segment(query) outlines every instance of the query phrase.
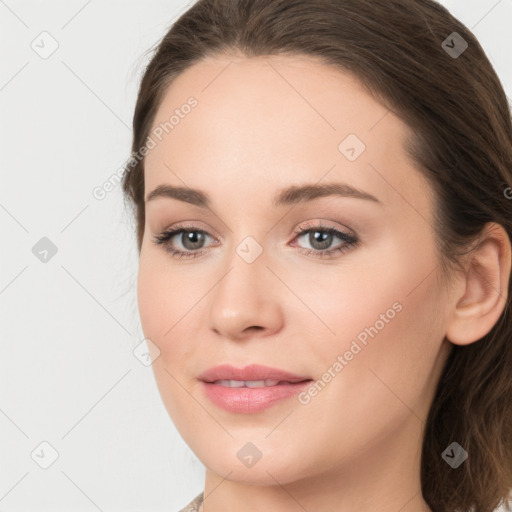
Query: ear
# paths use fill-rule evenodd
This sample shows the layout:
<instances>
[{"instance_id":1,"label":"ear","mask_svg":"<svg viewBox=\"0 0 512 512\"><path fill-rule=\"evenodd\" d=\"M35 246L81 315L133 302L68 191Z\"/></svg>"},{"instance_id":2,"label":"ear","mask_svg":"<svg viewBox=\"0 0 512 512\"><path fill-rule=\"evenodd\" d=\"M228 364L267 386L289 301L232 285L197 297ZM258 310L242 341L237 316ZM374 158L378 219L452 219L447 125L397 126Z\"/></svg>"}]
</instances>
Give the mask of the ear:
<instances>
[{"instance_id":1,"label":"ear","mask_svg":"<svg viewBox=\"0 0 512 512\"><path fill-rule=\"evenodd\" d=\"M502 225L495 223L487 223L483 230L476 248L469 255L464 276L456 289L464 292L454 296L453 310L448 319L446 337L453 343L459 345L466 345L479 340L491 330L498 320L504 309L508 296L508 290L512 261L510 240Z\"/></svg>"}]
</instances>

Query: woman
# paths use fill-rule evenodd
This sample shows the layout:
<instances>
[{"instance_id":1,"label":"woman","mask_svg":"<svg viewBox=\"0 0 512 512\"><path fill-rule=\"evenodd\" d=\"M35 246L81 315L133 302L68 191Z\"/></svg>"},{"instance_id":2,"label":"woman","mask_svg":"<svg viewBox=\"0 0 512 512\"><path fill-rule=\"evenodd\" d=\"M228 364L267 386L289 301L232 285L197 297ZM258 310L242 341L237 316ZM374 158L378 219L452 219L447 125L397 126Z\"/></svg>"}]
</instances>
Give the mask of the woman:
<instances>
[{"instance_id":1,"label":"woman","mask_svg":"<svg viewBox=\"0 0 512 512\"><path fill-rule=\"evenodd\" d=\"M123 190L134 208L139 253L138 302L143 331L159 354L152 366L162 399L180 434L206 467L205 489L185 509L205 512L331 510L397 512L492 511L507 499L512 485L512 311L510 307L512 215L512 130L509 107L498 77L472 32L432 0L200 0L178 19L160 43L142 78L134 116L133 152L124 176Z\"/></svg>"}]
</instances>

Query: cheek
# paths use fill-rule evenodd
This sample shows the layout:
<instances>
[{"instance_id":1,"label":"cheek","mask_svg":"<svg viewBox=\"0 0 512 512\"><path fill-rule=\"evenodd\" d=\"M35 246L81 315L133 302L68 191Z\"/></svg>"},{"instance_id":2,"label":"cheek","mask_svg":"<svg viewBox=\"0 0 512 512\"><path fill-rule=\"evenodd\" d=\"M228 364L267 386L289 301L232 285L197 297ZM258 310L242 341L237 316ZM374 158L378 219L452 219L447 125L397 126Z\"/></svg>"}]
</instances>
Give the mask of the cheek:
<instances>
[{"instance_id":1,"label":"cheek","mask_svg":"<svg viewBox=\"0 0 512 512\"><path fill-rule=\"evenodd\" d=\"M154 341L158 340L164 332L163 317L163 313L167 307L166 302L169 298L168 294L164 294L161 282L161 276L157 269L151 265L146 256L142 254L139 264L137 283L137 297L141 323L145 337L152 339Z\"/></svg>"},{"instance_id":2,"label":"cheek","mask_svg":"<svg viewBox=\"0 0 512 512\"><path fill-rule=\"evenodd\" d=\"M145 337L150 339L160 349L160 356L155 362L166 367L171 373L182 372L188 361L199 355L195 353L198 345L189 341L199 339L194 331L200 327L196 320L199 308L203 305L198 303L208 288L201 284L201 279L190 276L183 270L174 271L169 263L169 256L160 250L149 248L140 255L137 283L137 296L141 325Z\"/></svg>"},{"instance_id":3,"label":"cheek","mask_svg":"<svg viewBox=\"0 0 512 512\"><path fill-rule=\"evenodd\" d=\"M443 338L443 297L436 280L435 265L435 254L424 246L422 253L412 257L413 249L399 251L391 246L383 249L373 264L366 260L337 282L323 280L324 301L317 299L314 309L332 332L323 329L322 343L315 344L313 356L320 377L329 370L336 375L329 393L333 400L339 400L339 396L352 397L353 403L366 403L366 407L378 407L385 400L400 402L394 394L403 398L406 403L414 403L419 400L422 392L429 384Z\"/></svg>"},{"instance_id":4,"label":"cheek","mask_svg":"<svg viewBox=\"0 0 512 512\"><path fill-rule=\"evenodd\" d=\"M433 279L429 278L411 294L395 289L396 293L384 294L367 306L365 323L353 327L351 337L345 338L337 353L351 357L341 373L342 377L336 382L337 390L332 390L337 397L344 397L353 405L354 418L364 416L369 410L376 417L389 419L390 424L397 423L413 412L425 422L433 385L440 369L437 360L443 339L442 323L437 313L439 296Z\"/></svg>"},{"instance_id":5,"label":"cheek","mask_svg":"<svg viewBox=\"0 0 512 512\"><path fill-rule=\"evenodd\" d=\"M413 287L411 277L418 272L411 264L400 260L397 249L390 244L383 244L376 249L361 251L350 260L346 269L342 265L338 273L333 272L332 268L324 268L323 274L317 271L311 276L300 280L296 286L301 292L310 309L323 324L310 315L302 318L302 324L306 323L307 318L318 327L323 341L315 348L329 355L332 360L332 354L341 354L350 348L352 340L358 339L363 347L366 340L368 343L375 337L382 337L385 332L389 332L389 326L400 316L404 317L403 308L408 299L407 295Z\"/></svg>"},{"instance_id":6,"label":"cheek","mask_svg":"<svg viewBox=\"0 0 512 512\"><path fill-rule=\"evenodd\" d=\"M361 455L378 441L393 433L408 421L418 425L425 423L439 369L437 359L442 341L442 323L437 316L439 295L432 275L411 293L411 286L407 286L405 270L402 266L394 281L388 274L381 290L376 290L364 300L343 303L343 310L331 318L336 335L331 342L316 345L310 356L316 362L318 390L310 399L304 396L304 413L309 418L329 418L329 422L315 422L315 439L336 439L337 447L324 456L322 463L335 463L340 457ZM308 449L307 457L315 458L323 449L320 443L313 442ZM380 318L381 313L388 319L387 323ZM344 359L340 364L339 356Z\"/></svg>"},{"instance_id":7,"label":"cheek","mask_svg":"<svg viewBox=\"0 0 512 512\"><path fill-rule=\"evenodd\" d=\"M180 343L185 337L183 329L190 331L190 323L185 315L187 310L185 306L191 302L183 297L181 291L181 283L177 283L170 274L169 267L165 265L165 258L148 250L145 254L142 250L139 265L137 283L137 294L139 311L142 328L145 338L149 338L160 350L159 356L153 361L152 366L156 382L164 405L173 421L184 431L188 430L187 421L191 420L198 412L186 389L188 385L182 374L182 370L195 355L190 351L194 349L187 343Z\"/></svg>"},{"instance_id":8,"label":"cheek","mask_svg":"<svg viewBox=\"0 0 512 512\"><path fill-rule=\"evenodd\" d=\"M142 327L145 337L151 339L160 349L165 356L165 347L175 334L176 330L180 327L179 318L184 315L184 311L180 313L180 306L183 302L180 284L176 282L165 263L165 259L150 249L145 252L143 248L140 256L137 281L137 295L140 318Z\"/></svg>"}]
</instances>

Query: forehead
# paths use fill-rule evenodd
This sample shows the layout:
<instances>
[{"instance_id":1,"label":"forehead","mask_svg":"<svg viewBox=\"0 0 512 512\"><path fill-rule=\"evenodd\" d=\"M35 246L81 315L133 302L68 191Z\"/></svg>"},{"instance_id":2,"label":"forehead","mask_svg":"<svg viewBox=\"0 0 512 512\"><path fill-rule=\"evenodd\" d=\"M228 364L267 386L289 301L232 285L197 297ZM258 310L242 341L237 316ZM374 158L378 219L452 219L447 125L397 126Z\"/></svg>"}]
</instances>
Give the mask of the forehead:
<instances>
[{"instance_id":1,"label":"forehead","mask_svg":"<svg viewBox=\"0 0 512 512\"><path fill-rule=\"evenodd\" d=\"M204 60L194 65L176 78L166 92L153 122L153 130L166 125L174 113L180 114L192 96L198 103L188 114L182 114L164 136L171 144L181 138L193 136L206 142L215 138L217 143L227 143L229 135L232 150L249 151L249 139L254 140L252 145L255 150L259 143L271 144L272 148L281 147L284 140L287 148L300 149L304 144L304 136L310 143L331 142L350 133L357 133L362 140L379 119L387 112L387 108L375 101L363 88L358 80L348 73L328 67L314 59L302 56L286 57L267 57L248 58L221 56ZM392 128L397 132L404 128L396 118ZM266 152L261 144L259 155Z\"/></svg>"},{"instance_id":2,"label":"forehead","mask_svg":"<svg viewBox=\"0 0 512 512\"><path fill-rule=\"evenodd\" d=\"M397 190L384 183L383 176L402 188L406 196L426 185L405 154L404 143L409 130L400 119L373 98L351 74L325 65L316 60L301 56L244 58L236 56L222 56L201 61L179 75L167 90L156 114L151 131L155 145L146 156L145 187L146 193L163 182L212 190L213 195L222 193L222 184L228 183L249 196L257 189L267 187L278 188L294 183L317 182L327 175L328 181L339 180L367 190L386 201L396 198ZM355 149L357 158L351 161L343 151Z\"/></svg>"}]
</instances>

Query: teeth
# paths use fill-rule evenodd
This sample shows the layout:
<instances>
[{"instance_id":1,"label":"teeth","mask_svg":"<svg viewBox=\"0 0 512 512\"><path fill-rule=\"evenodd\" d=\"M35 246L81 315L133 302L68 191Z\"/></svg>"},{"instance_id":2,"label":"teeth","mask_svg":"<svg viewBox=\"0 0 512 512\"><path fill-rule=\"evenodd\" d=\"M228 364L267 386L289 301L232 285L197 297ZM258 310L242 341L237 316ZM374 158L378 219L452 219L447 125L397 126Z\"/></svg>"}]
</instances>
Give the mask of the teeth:
<instances>
[{"instance_id":1,"label":"teeth","mask_svg":"<svg viewBox=\"0 0 512 512\"><path fill-rule=\"evenodd\" d=\"M227 387L244 387L244 381L226 380L218 380L213 383L216 384Z\"/></svg>"},{"instance_id":2,"label":"teeth","mask_svg":"<svg viewBox=\"0 0 512 512\"><path fill-rule=\"evenodd\" d=\"M250 388L265 387L273 386L277 385L279 381L274 380L270 380L266 379L268 380L256 381L245 381L245 385Z\"/></svg>"},{"instance_id":3,"label":"teeth","mask_svg":"<svg viewBox=\"0 0 512 512\"><path fill-rule=\"evenodd\" d=\"M231 387L235 388L244 387L255 388L273 386L277 385L281 381L267 379L266 380L252 381L225 380L218 380L213 383L216 384L227 387Z\"/></svg>"}]
</instances>

